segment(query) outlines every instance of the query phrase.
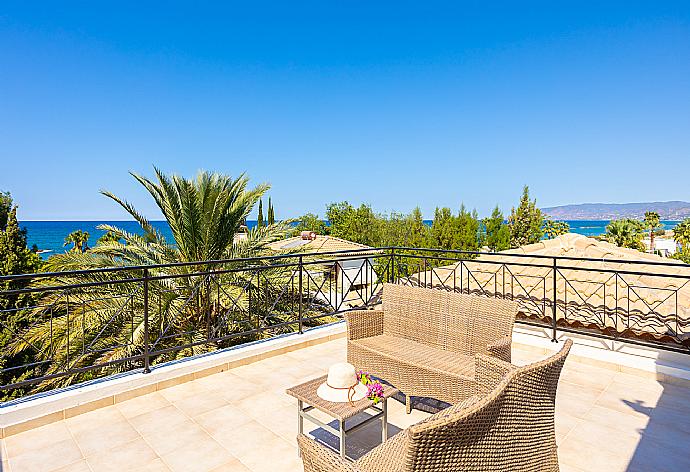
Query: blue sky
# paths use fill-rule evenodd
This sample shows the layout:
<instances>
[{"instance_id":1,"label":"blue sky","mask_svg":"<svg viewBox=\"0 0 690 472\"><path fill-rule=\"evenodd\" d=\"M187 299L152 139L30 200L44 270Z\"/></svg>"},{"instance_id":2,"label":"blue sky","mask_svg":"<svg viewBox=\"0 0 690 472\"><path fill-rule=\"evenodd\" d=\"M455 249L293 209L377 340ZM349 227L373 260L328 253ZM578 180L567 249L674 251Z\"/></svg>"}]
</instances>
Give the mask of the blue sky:
<instances>
[{"instance_id":1,"label":"blue sky","mask_svg":"<svg viewBox=\"0 0 690 472\"><path fill-rule=\"evenodd\" d=\"M690 9L688 2L337 2L109 2L3 2L0 8L0 189L10 190L20 205L20 219L119 219L125 214L97 192L103 187L129 199L154 219L156 210L127 172L152 173L152 164L170 172L193 176L199 168L233 174L246 171L254 182L271 182L277 217L295 216L310 211L323 215L326 203L334 201L367 202L380 211L408 211L418 204L429 217L436 205L458 208L461 202L485 215L496 203L508 212L527 183L541 206L586 202L690 200Z\"/></svg>"}]
</instances>

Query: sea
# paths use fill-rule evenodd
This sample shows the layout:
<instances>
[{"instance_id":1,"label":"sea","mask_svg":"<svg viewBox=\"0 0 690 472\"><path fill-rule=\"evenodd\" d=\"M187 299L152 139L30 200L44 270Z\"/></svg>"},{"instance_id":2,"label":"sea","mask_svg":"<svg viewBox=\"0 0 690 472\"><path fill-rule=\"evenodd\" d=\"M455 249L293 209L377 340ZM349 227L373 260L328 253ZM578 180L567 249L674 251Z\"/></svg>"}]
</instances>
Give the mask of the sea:
<instances>
[{"instance_id":1,"label":"sea","mask_svg":"<svg viewBox=\"0 0 690 472\"><path fill-rule=\"evenodd\" d=\"M19 225L27 230L28 247L36 246L41 252L41 256L46 258L53 254L65 251L69 248L64 247L64 238L73 231L78 230L86 231L90 234L89 245L93 245L105 232L96 228L100 225L105 224L113 225L132 233L141 232L139 225L134 221L22 221ZM571 232L588 236L595 236L605 233L609 220L572 220L567 222L570 226ZM153 225L160 231L167 240L174 241L170 228L165 221L152 221ZM679 221L662 221L665 229L672 229ZM256 220L248 220L247 225L250 229L256 226ZM432 220L425 220L425 224L431 225Z\"/></svg>"}]
</instances>

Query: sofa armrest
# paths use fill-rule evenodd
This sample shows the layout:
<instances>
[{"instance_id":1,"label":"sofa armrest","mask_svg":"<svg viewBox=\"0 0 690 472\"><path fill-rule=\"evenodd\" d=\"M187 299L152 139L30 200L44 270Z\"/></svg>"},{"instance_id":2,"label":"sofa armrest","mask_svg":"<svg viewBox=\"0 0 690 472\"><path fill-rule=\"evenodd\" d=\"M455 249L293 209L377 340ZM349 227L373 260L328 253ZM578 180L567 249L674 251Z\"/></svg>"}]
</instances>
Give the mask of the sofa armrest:
<instances>
[{"instance_id":1,"label":"sofa armrest","mask_svg":"<svg viewBox=\"0 0 690 472\"><path fill-rule=\"evenodd\" d=\"M323 446L307 436L301 434L297 436L297 441L304 466L304 472L362 472L355 464L344 459L329 449Z\"/></svg>"},{"instance_id":2,"label":"sofa armrest","mask_svg":"<svg viewBox=\"0 0 690 472\"><path fill-rule=\"evenodd\" d=\"M493 343L487 345L487 351L493 356L499 359L509 363L511 362L511 345L512 341L510 337L507 336L502 339Z\"/></svg>"},{"instance_id":3,"label":"sofa armrest","mask_svg":"<svg viewBox=\"0 0 690 472\"><path fill-rule=\"evenodd\" d=\"M483 396L489 393L499 384L506 374L517 368L509 363L494 357L481 354L475 355L475 374L476 394Z\"/></svg>"},{"instance_id":4,"label":"sofa armrest","mask_svg":"<svg viewBox=\"0 0 690 472\"><path fill-rule=\"evenodd\" d=\"M348 340L354 340L383 334L384 312L379 310L357 310L344 313L347 325L347 332Z\"/></svg>"}]
</instances>

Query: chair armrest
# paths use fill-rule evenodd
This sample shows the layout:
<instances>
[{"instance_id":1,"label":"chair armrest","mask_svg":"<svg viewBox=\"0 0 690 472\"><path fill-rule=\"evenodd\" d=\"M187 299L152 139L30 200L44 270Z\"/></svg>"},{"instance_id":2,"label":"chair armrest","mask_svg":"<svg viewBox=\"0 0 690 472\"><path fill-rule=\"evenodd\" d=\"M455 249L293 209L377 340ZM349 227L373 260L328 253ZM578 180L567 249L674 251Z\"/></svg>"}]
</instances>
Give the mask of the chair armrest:
<instances>
[{"instance_id":1,"label":"chair armrest","mask_svg":"<svg viewBox=\"0 0 690 472\"><path fill-rule=\"evenodd\" d=\"M502 339L493 343L487 345L487 351L493 356L499 359L509 363L511 362L511 345L512 339L507 336Z\"/></svg>"},{"instance_id":2,"label":"chair armrest","mask_svg":"<svg viewBox=\"0 0 690 472\"><path fill-rule=\"evenodd\" d=\"M382 310L357 310L344 313L347 325L347 330L348 340L354 340L383 334L384 315Z\"/></svg>"},{"instance_id":3,"label":"chair armrest","mask_svg":"<svg viewBox=\"0 0 690 472\"><path fill-rule=\"evenodd\" d=\"M509 363L501 360L497 358L481 354L475 355L475 374L476 394L483 396L489 393L499 384L506 374L517 368Z\"/></svg>"},{"instance_id":4,"label":"chair armrest","mask_svg":"<svg viewBox=\"0 0 690 472\"><path fill-rule=\"evenodd\" d=\"M342 458L329 449L321 445L312 439L301 434L297 436L297 441L304 467L304 472L362 472L355 464Z\"/></svg>"}]
</instances>

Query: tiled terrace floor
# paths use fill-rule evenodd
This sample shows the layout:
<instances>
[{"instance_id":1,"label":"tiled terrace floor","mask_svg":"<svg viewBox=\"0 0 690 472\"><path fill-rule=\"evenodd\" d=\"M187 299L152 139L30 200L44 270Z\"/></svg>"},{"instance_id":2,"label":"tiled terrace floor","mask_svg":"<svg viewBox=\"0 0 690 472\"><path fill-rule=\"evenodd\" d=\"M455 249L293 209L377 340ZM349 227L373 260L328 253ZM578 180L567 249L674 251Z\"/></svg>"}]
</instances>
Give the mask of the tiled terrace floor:
<instances>
[{"instance_id":1,"label":"tiled terrace floor","mask_svg":"<svg viewBox=\"0 0 690 472\"><path fill-rule=\"evenodd\" d=\"M2 468L13 472L36 471L272 471L302 471L296 448L296 402L283 392L286 387L324 372L330 364L345 359L345 341L342 339L296 351L164 390L10 437L2 441ZM578 363L567 360L558 391L556 423L562 471L690 471L690 389ZM401 403L392 400L390 410L391 434L427 416L418 410L407 416ZM374 426L358 431L351 446L358 450L372 447L379 438ZM536 359L534 354L516 349L513 362L523 363ZM307 431L317 430L315 426L308 425Z\"/></svg>"}]
</instances>

